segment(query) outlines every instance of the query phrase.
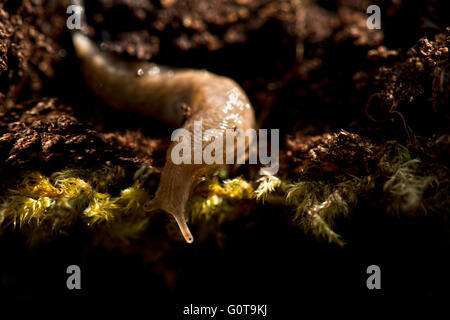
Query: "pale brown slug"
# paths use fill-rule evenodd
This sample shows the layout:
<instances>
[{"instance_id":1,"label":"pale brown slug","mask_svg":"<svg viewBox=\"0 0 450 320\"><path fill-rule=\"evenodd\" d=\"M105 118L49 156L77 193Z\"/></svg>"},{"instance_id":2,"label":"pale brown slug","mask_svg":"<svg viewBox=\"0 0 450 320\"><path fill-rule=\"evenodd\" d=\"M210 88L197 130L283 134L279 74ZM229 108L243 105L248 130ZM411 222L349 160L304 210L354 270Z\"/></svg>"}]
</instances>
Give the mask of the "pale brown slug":
<instances>
[{"instance_id":1,"label":"pale brown slug","mask_svg":"<svg viewBox=\"0 0 450 320\"><path fill-rule=\"evenodd\" d=\"M211 142L211 135L205 135L206 130L215 129L215 137L222 136L225 142L225 133L236 132L234 140L239 133L255 127L254 111L245 93L235 81L206 71L183 69L173 69L150 63L130 63L122 61L103 51L87 37L78 31L72 35L75 50L81 62L81 67L85 80L95 94L112 107L120 110L136 112L144 116L150 116L175 127L183 126L195 138L190 141L193 145L198 138L194 133L194 121L201 121L203 138L200 144L204 150ZM177 143L174 141L167 152L165 165L163 169L159 186L153 199L144 206L146 211L161 209L173 215L186 241L193 242L193 237L187 225L185 215L185 206L191 192L201 175L210 175L219 165L215 164L206 164L203 159L199 164L174 164L171 158L171 152ZM236 149L224 150L223 157L230 153L235 154Z\"/></svg>"}]
</instances>

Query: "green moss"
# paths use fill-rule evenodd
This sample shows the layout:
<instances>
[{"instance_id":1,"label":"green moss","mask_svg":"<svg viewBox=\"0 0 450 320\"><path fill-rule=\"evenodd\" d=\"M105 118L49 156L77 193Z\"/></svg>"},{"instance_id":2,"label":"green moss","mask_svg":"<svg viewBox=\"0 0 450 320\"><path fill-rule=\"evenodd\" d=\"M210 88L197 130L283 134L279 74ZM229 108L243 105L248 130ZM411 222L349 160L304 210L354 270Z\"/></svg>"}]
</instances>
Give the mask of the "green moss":
<instances>
[{"instance_id":1,"label":"green moss","mask_svg":"<svg viewBox=\"0 0 450 320\"><path fill-rule=\"evenodd\" d=\"M319 239L324 239L330 242L343 246L344 242L339 234L334 231L337 225L336 221L340 217L348 216L351 211L357 204L360 197L372 191L375 187L374 179L370 176L365 177L353 177L341 183L333 183L326 181L302 181L290 185L287 191L286 198L287 202L295 207L295 214L293 218L305 231L309 232Z\"/></svg>"},{"instance_id":2,"label":"green moss","mask_svg":"<svg viewBox=\"0 0 450 320\"><path fill-rule=\"evenodd\" d=\"M420 159L412 159L410 152L407 148L395 142L388 142L385 146L380 157L379 166L382 175L386 180L383 186L383 190L387 195L388 204L386 210L388 214L398 215L402 214L413 215L426 211L424 195L426 191L434 185L438 184L440 180L430 168L425 167Z\"/></svg>"},{"instance_id":3,"label":"green moss","mask_svg":"<svg viewBox=\"0 0 450 320\"><path fill-rule=\"evenodd\" d=\"M221 183L211 180L205 180L197 187L187 205L187 211L192 220L202 220L209 221L213 216L232 208L232 202L225 202L225 200L235 200L250 199L252 196L253 188L249 183L241 178L234 178L236 179L226 180Z\"/></svg>"},{"instance_id":4,"label":"green moss","mask_svg":"<svg viewBox=\"0 0 450 320\"><path fill-rule=\"evenodd\" d=\"M256 181L260 183L259 184L258 188L254 191L255 196L257 200L260 200L263 204L271 192L274 192L277 188L281 186L282 182L281 181L278 177L271 175L265 175Z\"/></svg>"},{"instance_id":5,"label":"green moss","mask_svg":"<svg viewBox=\"0 0 450 320\"><path fill-rule=\"evenodd\" d=\"M202 180L187 203L186 212L198 240L214 236L219 243L227 237L221 227L224 223L248 216L259 205L274 205L285 208L285 212L292 212L292 218L302 229L318 238L344 246L344 241L338 233L338 220L354 213L360 199L376 191L385 195L387 213L396 215L423 212L448 212L448 193L450 186L447 167L425 168L419 159L414 159L407 148L395 142L388 142L379 154L378 169L363 177L349 176L345 181L327 180L290 182L274 176L263 176L253 183L240 178L226 179L227 173L222 171ZM19 179L16 187L8 190L0 200L0 231L9 228L21 229L28 237L29 243L34 245L60 234L67 234L77 222L81 222L91 233L94 241L107 246L115 242L123 244L143 233L154 218L164 216L149 214L143 211L143 204L149 200L158 183L157 170L145 165L135 172L133 178L128 178L123 167L104 167L98 170L75 170L71 169L53 173L49 178L38 172L27 172ZM167 232L172 239L183 241L175 223L167 223ZM128 188L122 189L125 183L131 184Z\"/></svg>"},{"instance_id":6,"label":"green moss","mask_svg":"<svg viewBox=\"0 0 450 320\"><path fill-rule=\"evenodd\" d=\"M38 172L29 172L24 174L16 188L9 190L1 202L0 211L0 228L3 230L10 227L19 229L28 235L29 245L35 245L43 241L52 239L54 235L67 234L77 221L83 221L88 228L104 229L98 234L103 234L108 238L117 238L124 239L142 231L148 220L142 209L142 204L149 199L148 192L141 186L141 182L136 182L130 187L124 190L115 198L108 193L108 188L114 185L116 181L120 181L121 177L114 177L119 171L115 168L105 167L98 170L67 170L55 173L49 178ZM99 180L102 175L106 178L103 182ZM99 192L98 187L106 193Z\"/></svg>"},{"instance_id":7,"label":"green moss","mask_svg":"<svg viewBox=\"0 0 450 320\"><path fill-rule=\"evenodd\" d=\"M89 205L82 213L82 218L85 219L88 226L91 226L98 223L112 221L114 217L114 213L120 208L116 203L115 199L111 199L110 195L102 193L95 192L91 198Z\"/></svg>"},{"instance_id":8,"label":"green moss","mask_svg":"<svg viewBox=\"0 0 450 320\"><path fill-rule=\"evenodd\" d=\"M229 179L220 182L215 174L213 177L202 181L194 191L186 206L186 213L189 218L191 225L195 230L197 240L213 237L221 246L226 239L226 235L222 228L223 223L235 220L247 215L253 207L252 203L254 203L253 188L250 183L241 178ZM172 232L177 239L178 237L177 232Z\"/></svg>"},{"instance_id":9,"label":"green moss","mask_svg":"<svg viewBox=\"0 0 450 320\"><path fill-rule=\"evenodd\" d=\"M399 164L395 171L386 182L383 187L384 191L389 194L389 201L390 203L387 209L388 213L399 215L401 213L413 213L420 209L424 209L422 202L424 191L437 179L432 176L422 176L418 173L421 162L416 159Z\"/></svg>"},{"instance_id":10,"label":"green moss","mask_svg":"<svg viewBox=\"0 0 450 320\"><path fill-rule=\"evenodd\" d=\"M307 231L311 232L314 236L342 245L344 244L340 236L331 229L330 224L337 215L342 214L348 214L348 209L347 204L341 197L337 191L331 192L331 186L323 182L300 182L290 186L287 195L287 201L296 207L295 212L294 220L299 221L301 226Z\"/></svg>"}]
</instances>

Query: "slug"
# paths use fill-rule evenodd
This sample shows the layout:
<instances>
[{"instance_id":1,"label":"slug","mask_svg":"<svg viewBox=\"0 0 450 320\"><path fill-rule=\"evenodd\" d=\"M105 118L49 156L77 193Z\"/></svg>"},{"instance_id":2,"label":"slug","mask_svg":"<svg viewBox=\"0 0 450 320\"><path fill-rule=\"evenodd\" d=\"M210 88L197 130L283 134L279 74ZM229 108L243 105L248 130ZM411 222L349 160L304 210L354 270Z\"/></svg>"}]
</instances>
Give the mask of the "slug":
<instances>
[{"instance_id":1,"label":"slug","mask_svg":"<svg viewBox=\"0 0 450 320\"><path fill-rule=\"evenodd\" d=\"M174 127L181 127L193 135L192 143L201 143L203 150L214 140L204 132L210 129L215 129L215 139L220 135L225 139L225 132L235 132L235 136L255 126L254 111L243 89L234 80L202 70L177 69L146 62L125 62L102 50L82 32L73 32L72 37L74 47L81 64L81 68L85 81L95 94L108 105L118 110L135 112L143 116L152 117ZM168 150L159 185L153 199L144 205L145 211L163 210L174 217L186 241L192 243L193 237L187 225L185 214L185 206L190 194L201 176L209 175L220 165L207 163L175 164L171 158L171 151L179 141L173 141ZM194 133L194 125L197 120L202 122L202 142ZM224 150L224 157L231 152L234 156L235 150Z\"/></svg>"}]
</instances>

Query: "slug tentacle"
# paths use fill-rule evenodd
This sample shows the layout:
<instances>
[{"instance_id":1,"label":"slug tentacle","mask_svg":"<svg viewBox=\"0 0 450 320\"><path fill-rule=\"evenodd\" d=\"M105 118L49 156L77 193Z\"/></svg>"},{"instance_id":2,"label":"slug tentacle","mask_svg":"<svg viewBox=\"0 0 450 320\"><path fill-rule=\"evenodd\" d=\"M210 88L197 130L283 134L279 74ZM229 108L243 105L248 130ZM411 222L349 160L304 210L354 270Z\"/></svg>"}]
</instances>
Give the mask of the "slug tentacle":
<instances>
[{"instance_id":1,"label":"slug tentacle","mask_svg":"<svg viewBox=\"0 0 450 320\"><path fill-rule=\"evenodd\" d=\"M207 130L214 129L216 139L220 135L225 143L225 133L239 131L243 132L255 126L254 112L245 93L235 81L206 71L183 69L173 69L150 63L126 63L101 50L86 36L80 33L73 33L73 41L75 50L81 62L81 68L87 83L96 95L113 108L125 111L133 111L145 116L150 116L175 127L183 125L183 129L192 134L191 147L200 142L202 152L213 140L211 134L207 135ZM173 142L168 151L159 186L154 199L144 206L146 211L161 209L174 216L187 242L192 242L193 238L185 220L185 206L191 192L200 176L211 174L219 165L202 162L194 164L174 164L171 158L171 152L177 142ZM227 150L224 143L223 157L232 152L234 158L236 144L231 150ZM201 122L200 137L194 133L197 121Z\"/></svg>"}]
</instances>

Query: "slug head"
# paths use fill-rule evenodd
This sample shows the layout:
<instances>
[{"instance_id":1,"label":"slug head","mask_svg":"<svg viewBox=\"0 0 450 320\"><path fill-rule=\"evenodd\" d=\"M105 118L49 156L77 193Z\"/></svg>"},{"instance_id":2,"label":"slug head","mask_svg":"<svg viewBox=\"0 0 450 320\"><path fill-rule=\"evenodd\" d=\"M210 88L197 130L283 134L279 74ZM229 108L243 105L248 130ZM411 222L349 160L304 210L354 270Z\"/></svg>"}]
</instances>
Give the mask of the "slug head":
<instances>
[{"instance_id":1,"label":"slug head","mask_svg":"<svg viewBox=\"0 0 450 320\"><path fill-rule=\"evenodd\" d=\"M175 219L187 243L192 243L194 239L187 225L185 214L185 206L190 194L196 174L195 166L185 165L175 165L169 159L165 165L162 174L160 183L154 199L146 203L144 206L144 211L154 211L160 209L172 215Z\"/></svg>"},{"instance_id":2,"label":"slug head","mask_svg":"<svg viewBox=\"0 0 450 320\"><path fill-rule=\"evenodd\" d=\"M190 231L185 218L184 210L178 210L166 205L155 197L155 199L148 201L144 206L144 210L148 212L158 210L160 209L171 214L175 219L181 231L184 238L188 243L192 243L194 239Z\"/></svg>"}]
</instances>

